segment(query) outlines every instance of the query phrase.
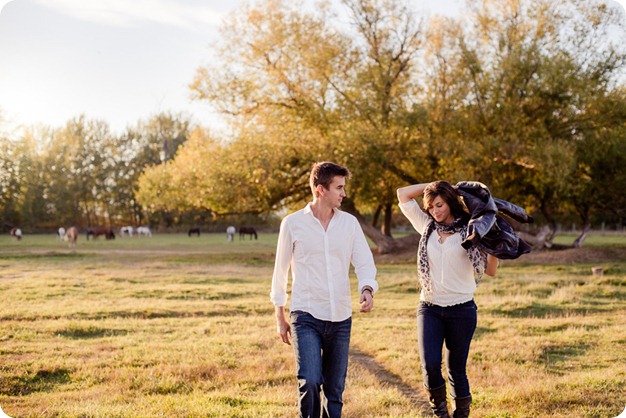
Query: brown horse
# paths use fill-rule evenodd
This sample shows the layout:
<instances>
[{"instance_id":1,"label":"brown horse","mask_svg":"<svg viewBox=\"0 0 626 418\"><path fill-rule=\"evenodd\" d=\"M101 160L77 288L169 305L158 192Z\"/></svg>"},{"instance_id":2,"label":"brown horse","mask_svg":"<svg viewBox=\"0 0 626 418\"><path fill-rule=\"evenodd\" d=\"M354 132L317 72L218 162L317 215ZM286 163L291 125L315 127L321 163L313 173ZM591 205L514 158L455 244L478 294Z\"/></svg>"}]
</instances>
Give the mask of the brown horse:
<instances>
[{"instance_id":1,"label":"brown horse","mask_svg":"<svg viewBox=\"0 0 626 418\"><path fill-rule=\"evenodd\" d=\"M240 227L239 231L239 235L240 241L242 238L245 239L245 235L250 235L251 240L253 236L255 240L259 238L258 237L256 230L252 227Z\"/></svg>"},{"instance_id":2,"label":"brown horse","mask_svg":"<svg viewBox=\"0 0 626 418\"><path fill-rule=\"evenodd\" d=\"M110 240L115 239L115 235L112 228L100 227L96 227L92 228L88 228L86 232L86 238L88 241L90 236L91 236L95 239L99 237L100 235L104 235L106 239L106 240Z\"/></svg>"},{"instance_id":3,"label":"brown horse","mask_svg":"<svg viewBox=\"0 0 626 418\"><path fill-rule=\"evenodd\" d=\"M76 227L70 227L66 232L64 237L66 241L69 241L69 246L72 247L76 247L76 244L78 235L78 231Z\"/></svg>"}]
</instances>

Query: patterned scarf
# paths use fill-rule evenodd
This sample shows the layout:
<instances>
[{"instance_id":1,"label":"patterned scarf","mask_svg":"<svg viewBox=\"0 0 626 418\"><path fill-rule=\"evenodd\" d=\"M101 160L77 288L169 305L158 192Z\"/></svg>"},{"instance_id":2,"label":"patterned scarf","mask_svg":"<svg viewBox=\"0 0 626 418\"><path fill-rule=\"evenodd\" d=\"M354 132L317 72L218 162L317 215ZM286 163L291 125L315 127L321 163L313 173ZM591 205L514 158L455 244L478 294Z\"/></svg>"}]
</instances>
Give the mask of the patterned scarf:
<instances>
[{"instance_id":1,"label":"patterned scarf","mask_svg":"<svg viewBox=\"0 0 626 418\"><path fill-rule=\"evenodd\" d=\"M425 295L426 301L431 301L433 292L432 285L432 280L427 252L427 243L431 234L435 230L442 233L460 233L462 240L465 240L467 233L467 223L461 218L457 218L453 223L449 224L439 223L433 220L429 222L424 233L419 242L418 255L418 277ZM476 246L472 246L466 251L474 269L476 283L478 284L482 278L486 264L486 254Z\"/></svg>"}]
</instances>

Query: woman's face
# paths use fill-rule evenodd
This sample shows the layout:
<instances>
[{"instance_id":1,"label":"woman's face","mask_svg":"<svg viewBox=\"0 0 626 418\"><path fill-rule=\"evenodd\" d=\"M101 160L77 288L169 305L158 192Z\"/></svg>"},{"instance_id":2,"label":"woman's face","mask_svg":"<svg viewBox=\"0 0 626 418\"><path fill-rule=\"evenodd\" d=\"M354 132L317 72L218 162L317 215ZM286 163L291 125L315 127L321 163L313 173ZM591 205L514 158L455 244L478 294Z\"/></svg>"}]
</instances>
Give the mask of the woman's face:
<instances>
[{"instance_id":1,"label":"woman's face","mask_svg":"<svg viewBox=\"0 0 626 418\"><path fill-rule=\"evenodd\" d=\"M437 196L432 202L432 204L428 210L431 216L439 223L444 223L448 224L453 222L455 220L453 215L452 215L450 207L447 203L441 196Z\"/></svg>"}]
</instances>

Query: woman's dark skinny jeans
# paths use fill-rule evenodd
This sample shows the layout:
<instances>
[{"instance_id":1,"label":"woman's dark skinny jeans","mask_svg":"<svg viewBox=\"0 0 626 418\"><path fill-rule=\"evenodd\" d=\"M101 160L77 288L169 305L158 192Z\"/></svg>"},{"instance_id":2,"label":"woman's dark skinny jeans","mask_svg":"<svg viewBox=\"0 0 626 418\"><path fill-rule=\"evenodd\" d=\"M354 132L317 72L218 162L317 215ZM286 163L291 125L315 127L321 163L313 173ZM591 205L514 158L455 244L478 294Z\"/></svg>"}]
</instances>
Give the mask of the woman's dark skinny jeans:
<instances>
[{"instance_id":1,"label":"woman's dark skinny jeans","mask_svg":"<svg viewBox=\"0 0 626 418\"><path fill-rule=\"evenodd\" d=\"M427 389L436 389L446 384L442 372L442 349L445 341L445 361L450 389L451 398L464 398L470 396L470 389L466 371L466 367L470 345L477 323L477 307L473 300L462 304L446 307L420 302L417 315L418 344L424 384Z\"/></svg>"}]
</instances>

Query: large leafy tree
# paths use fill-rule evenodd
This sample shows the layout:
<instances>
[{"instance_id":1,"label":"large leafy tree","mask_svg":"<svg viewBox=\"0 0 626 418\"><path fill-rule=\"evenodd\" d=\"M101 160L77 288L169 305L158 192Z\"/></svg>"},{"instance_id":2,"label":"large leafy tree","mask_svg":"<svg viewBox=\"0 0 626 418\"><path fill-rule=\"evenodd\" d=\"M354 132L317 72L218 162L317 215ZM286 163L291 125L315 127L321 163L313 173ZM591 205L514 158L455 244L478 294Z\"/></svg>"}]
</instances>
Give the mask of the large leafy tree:
<instances>
[{"instance_id":1,"label":"large leafy tree","mask_svg":"<svg viewBox=\"0 0 626 418\"><path fill-rule=\"evenodd\" d=\"M468 88L457 103L457 120L463 121L458 128L459 136L452 135L456 148L472 147L465 155L467 163L479 169L468 170L475 178L482 179L505 198L514 199L532 209L536 208L551 226L554 234L559 215L572 206L578 210L585 225L589 226L590 212L580 206L581 190L577 184L586 180L581 159L607 150L602 137L618 128L624 121L621 106L601 106L602 102L616 102L609 97L615 89L615 81L625 66L625 49L611 40L610 29L623 33L623 24L616 11L599 2L553 1L535 0L531 1L509 1L473 2L474 18L471 25L457 26L449 37L457 42L456 55L457 81ZM602 178L596 177L592 181L595 185ZM596 193L591 199L600 198Z\"/></svg>"},{"instance_id":2,"label":"large leafy tree","mask_svg":"<svg viewBox=\"0 0 626 418\"><path fill-rule=\"evenodd\" d=\"M312 11L298 4L267 0L234 13L223 29L223 45L212 65L199 69L191 88L198 99L205 100L230 117L233 135L225 141L204 141L210 166L203 170L204 178L189 184L189 166L172 162L160 171L147 171L144 181L177 188L176 199L161 200L203 206L220 213L275 210L301 202L309 197L306 174L312 161L331 160L347 165L354 174L345 208L358 216L366 233L384 253L408 244L389 236L395 188L403 184L445 178L451 181L474 179L488 183L495 193L539 212L554 226L560 214L571 209L575 196L585 195L572 187L571 177L584 175L579 162L582 149L602 147L624 121L614 106L601 116L592 110L614 91L616 76L624 66L624 51L610 41L609 26L624 31L613 10L599 3L568 0L470 1L462 18L419 20L406 3L380 0L345 0L339 12L324 4ZM361 214L384 214L383 230L372 227Z\"/></svg>"},{"instance_id":3,"label":"large leafy tree","mask_svg":"<svg viewBox=\"0 0 626 418\"><path fill-rule=\"evenodd\" d=\"M221 110L232 115L238 134L225 148L230 163L221 165L224 174L233 166L245 185L259 185L248 195L260 200L250 207L258 211L276 209L288 202L301 202L310 196L306 175L313 161L330 160L347 165L355 175L349 187L350 198L345 207L360 217L368 234L383 251L389 251L398 244L390 236L391 213L395 202L395 188L401 183L395 166L406 156L412 103L419 88L413 70L422 42L422 27L410 10L396 2L354 1L344 2L352 18L350 27L333 26L332 12L322 7L318 13L302 13L301 5L277 1L268 1L235 16L223 32L227 47L219 53L223 60L214 68L200 69L192 87L199 98L209 100ZM382 231L369 225L359 211L384 210L385 220ZM233 179L236 173L231 173L226 178Z\"/></svg>"}]
</instances>

